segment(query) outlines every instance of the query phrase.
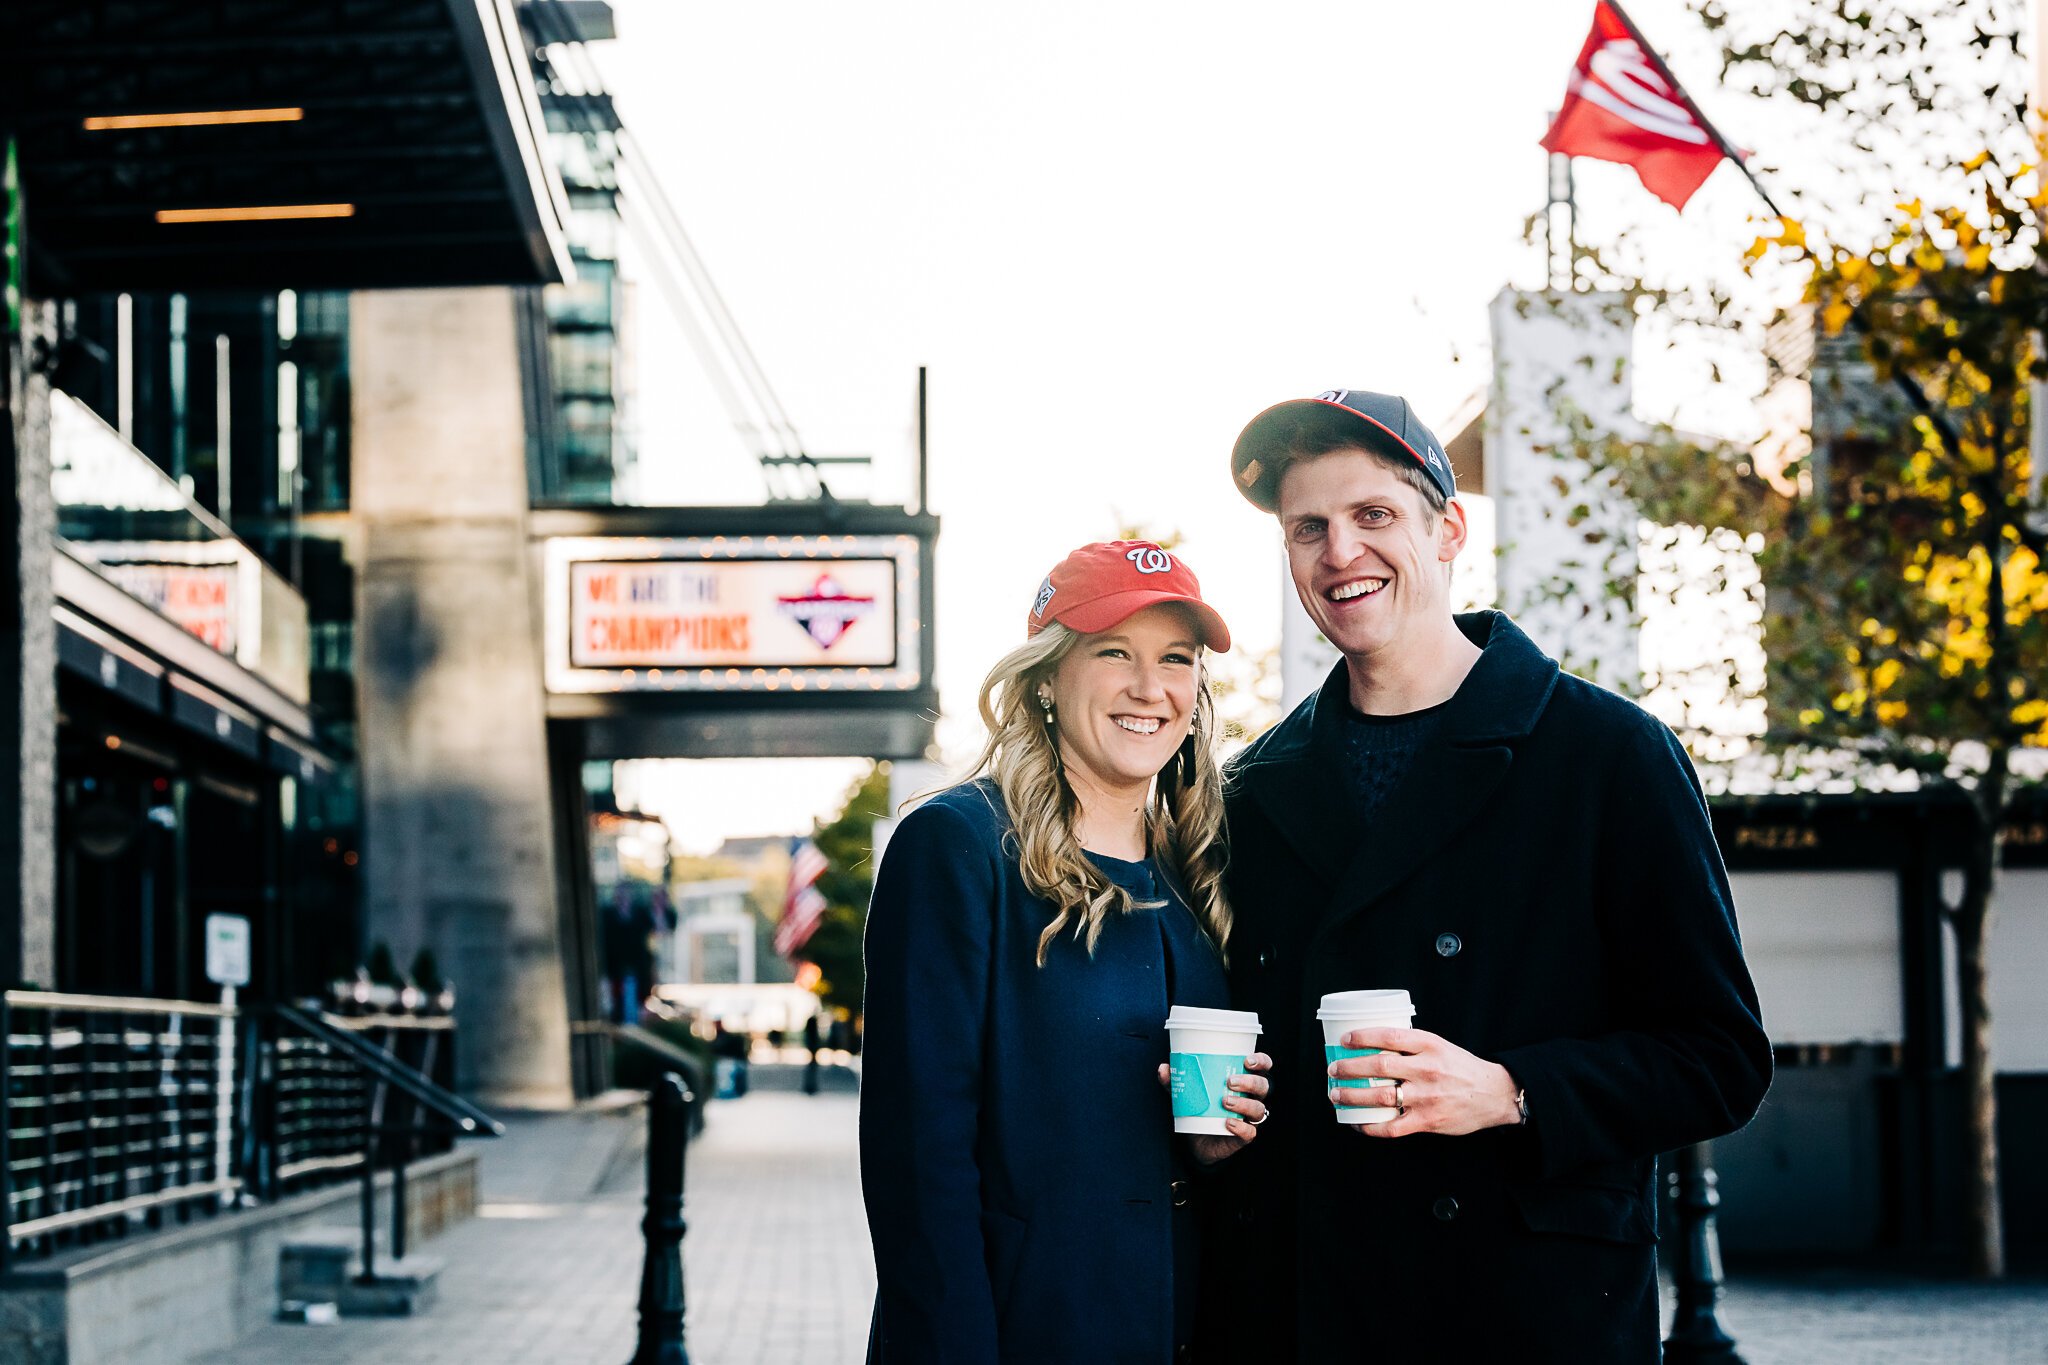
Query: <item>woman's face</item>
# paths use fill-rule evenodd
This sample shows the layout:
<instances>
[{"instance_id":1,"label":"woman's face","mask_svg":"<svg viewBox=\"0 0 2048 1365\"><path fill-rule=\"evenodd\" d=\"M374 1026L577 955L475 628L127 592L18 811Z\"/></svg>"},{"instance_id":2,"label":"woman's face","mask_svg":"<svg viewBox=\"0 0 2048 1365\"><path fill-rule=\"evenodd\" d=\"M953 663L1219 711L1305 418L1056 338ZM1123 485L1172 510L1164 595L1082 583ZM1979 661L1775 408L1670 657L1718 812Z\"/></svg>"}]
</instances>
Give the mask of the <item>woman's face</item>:
<instances>
[{"instance_id":1,"label":"woman's face","mask_svg":"<svg viewBox=\"0 0 2048 1365\"><path fill-rule=\"evenodd\" d=\"M1056 741L1070 778L1086 776L1094 785L1112 790L1144 787L1170 760L1189 732L1196 704L1200 650L1195 623L1184 609L1170 603L1141 609L1107 632L1082 636L1059 663L1049 685L1054 707Z\"/></svg>"}]
</instances>

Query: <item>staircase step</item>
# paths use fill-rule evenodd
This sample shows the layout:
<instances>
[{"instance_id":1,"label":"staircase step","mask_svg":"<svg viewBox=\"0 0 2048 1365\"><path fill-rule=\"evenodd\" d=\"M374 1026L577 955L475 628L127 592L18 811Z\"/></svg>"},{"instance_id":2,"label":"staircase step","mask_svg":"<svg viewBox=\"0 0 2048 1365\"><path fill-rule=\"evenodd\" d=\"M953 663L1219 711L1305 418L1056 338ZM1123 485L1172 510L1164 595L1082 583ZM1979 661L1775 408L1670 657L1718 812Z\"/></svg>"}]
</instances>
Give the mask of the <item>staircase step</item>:
<instances>
[{"instance_id":1,"label":"staircase step","mask_svg":"<svg viewBox=\"0 0 2048 1365\"><path fill-rule=\"evenodd\" d=\"M379 1260L375 1279L367 1284L352 1274L342 1286L339 1307L342 1317L409 1316L426 1311L437 1297L437 1282L444 1265L442 1258L417 1255L396 1260Z\"/></svg>"},{"instance_id":2,"label":"staircase step","mask_svg":"<svg viewBox=\"0 0 2048 1365\"><path fill-rule=\"evenodd\" d=\"M363 1283L360 1232L343 1228L315 1228L295 1233L280 1246L278 1289L280 1317L302 1321L322 1321L337 1312L343 1317L408 1316L425 1310L432 1303L443 1262L440 1258L415 1255L396 1260L379 1255L374 1280Z\"/></svg>"}]
</instances>

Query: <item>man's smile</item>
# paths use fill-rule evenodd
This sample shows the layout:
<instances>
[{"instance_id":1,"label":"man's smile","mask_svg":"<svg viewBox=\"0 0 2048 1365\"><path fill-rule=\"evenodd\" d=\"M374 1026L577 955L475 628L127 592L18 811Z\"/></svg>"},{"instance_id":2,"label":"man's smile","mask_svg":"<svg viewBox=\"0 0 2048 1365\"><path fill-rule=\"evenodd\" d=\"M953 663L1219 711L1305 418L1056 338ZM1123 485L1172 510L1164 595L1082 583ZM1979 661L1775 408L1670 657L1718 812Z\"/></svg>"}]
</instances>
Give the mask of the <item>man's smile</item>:
<instances>
[{"instance_id":1,"label":"man's smile","mask_svg":"<svg viewBox=\"0 0 2048 1365\"><path fill-rule=\"evenodd\" d=\"M1376 593L1391 580L1386 578L1363 578L1344 583L1328 590L1325 594L1326 599L1333 602L1342 602Z\"/></svg>"}]
</instances>

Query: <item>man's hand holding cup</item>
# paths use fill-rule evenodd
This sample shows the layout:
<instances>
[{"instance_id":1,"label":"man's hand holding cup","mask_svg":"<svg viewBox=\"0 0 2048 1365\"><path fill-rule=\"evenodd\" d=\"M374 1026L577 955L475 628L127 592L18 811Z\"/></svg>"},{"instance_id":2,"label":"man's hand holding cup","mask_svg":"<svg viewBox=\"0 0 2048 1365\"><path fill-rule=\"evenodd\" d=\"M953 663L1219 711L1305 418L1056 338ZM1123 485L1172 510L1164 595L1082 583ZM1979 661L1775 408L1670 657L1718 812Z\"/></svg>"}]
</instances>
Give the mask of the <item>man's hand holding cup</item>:
<instances>
[{"instance_id":1,"label":"man's hand holding cup","mask_svg":"<svg viewBox=\"0 0 2048 1365\"><path fill-rule=\"evenodd\" d=\"M1481 1058L1435 1034L1414 1028L1366 1027L1345 1032L1339 1043L1344 1050L1373 1049L1368 1055L1342 1057L1329 1064L1331 1102L1340 1106L1397 1108L1400 1112L1390 1121L1357 1123L1358 1130L1369 1137L1396 1138L1417 1133L1461 1135L1492 1127L1515 1125L1522 1121L1518 1084L1504 1067ZM1361 1081L1359 1086L1345 1086L1346 1081Z\"/></svg>"}]
</instances>

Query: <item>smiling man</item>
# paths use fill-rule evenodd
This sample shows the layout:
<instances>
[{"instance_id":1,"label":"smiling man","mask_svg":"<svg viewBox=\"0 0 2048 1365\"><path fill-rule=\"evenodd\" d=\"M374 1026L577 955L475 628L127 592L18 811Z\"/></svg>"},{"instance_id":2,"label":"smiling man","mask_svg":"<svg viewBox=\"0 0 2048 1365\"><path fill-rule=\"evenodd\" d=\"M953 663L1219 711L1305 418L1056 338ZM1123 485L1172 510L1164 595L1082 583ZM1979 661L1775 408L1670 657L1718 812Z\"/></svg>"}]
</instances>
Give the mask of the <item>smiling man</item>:
<instances>
[{"instance_id":1,"label":"smiling man","mask_svg":"<svg viewBox=\"0 0 2048 1365\"><path fill-rule=\"evenodd\" d=\"M1501 612L1452 613L1449 572L1468 535L1447 454L1402 397L1339 389L1267 409L1247 425L1232 454L1234 481L1250 502L1277 517L1295 589L1312 620L1344 657L1322 688L1240 756L1228 777L1232 987L1237 1007L1259 1011L1274 1061L1272 1119L1258 1145L1217 1176L1211 1327L1199 1337L1220 1360L1654 1362L1659 1358L1653 1174L1656 1154L1739 1128L1761 1103L1772 1063L1699 783L1671 732L1631 702L1561 671ZM1328 1065L1314 1011L1324 993L1403 988L1413 996L1416 1027L1351 1033L1345 1046L1380 1051ZM1331 1104L1393 1107L1390 1122L1340 1126Z\"/></svg>"}]
</instances>

